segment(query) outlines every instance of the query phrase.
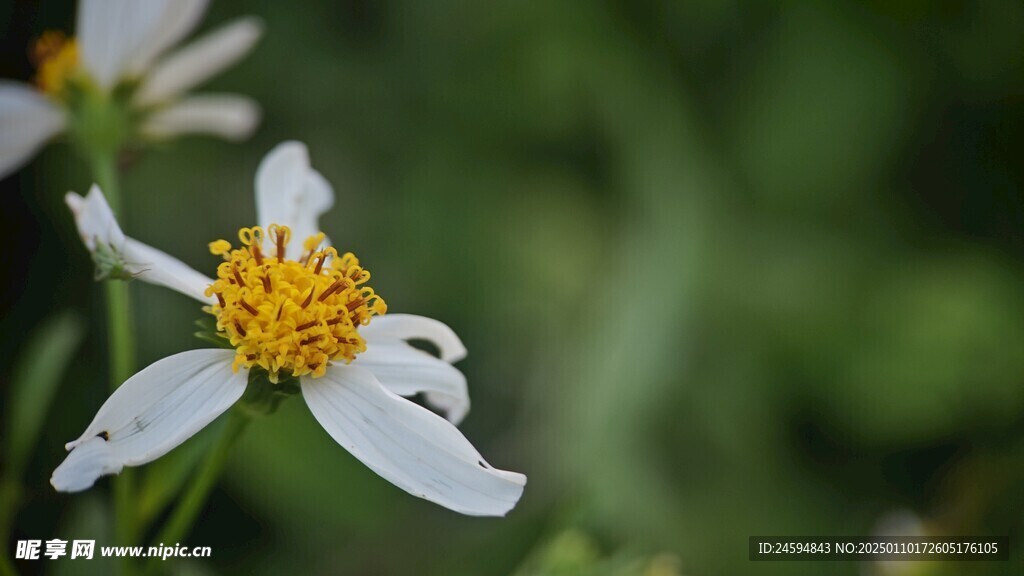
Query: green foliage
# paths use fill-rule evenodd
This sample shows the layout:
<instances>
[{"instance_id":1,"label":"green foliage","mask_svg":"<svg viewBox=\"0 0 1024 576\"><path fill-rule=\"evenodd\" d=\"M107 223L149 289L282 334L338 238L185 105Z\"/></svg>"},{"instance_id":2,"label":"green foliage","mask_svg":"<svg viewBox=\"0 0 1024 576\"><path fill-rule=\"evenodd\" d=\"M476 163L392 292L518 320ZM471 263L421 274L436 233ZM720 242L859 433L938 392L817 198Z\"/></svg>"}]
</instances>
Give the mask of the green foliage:
<instances>
[{"instance_id":1,"label":"green foliage","mask_svg":"<svg viewBox=\"0 0 1024 576\"><path fill-rule=\"evenodd\" d=\"M166 455L144 467L142 471L134 513L140 526L149 527L176 497L191 478L203 456L211 447L214 439L220 430L220 425L211 425Z\"/></svg>"},{"instance_id":2,"label":"green foliage","mask_svg":"<svg viewBox=\"0 0 1024 576\"><path fill-rule=\"evenodd\" d=\"M50 563L49 569L57 576L87 576L98 573L115 574L118 566L115 559L102 557L99 550L102 542L111 542L113 538L113 519L110 507L98 494L87 493L68 504L58 529L54 533L55 537L69 541L68 548L69 555L55 560L45 560ZM92 560L85 560L80 558L70 559L71 544L76 540L96 540L96 546Z\"/></svg>"},{"instance_id":3,"label":"green foliage","mask_svg":"<svg viewBox=\"0 0 1024 576\"><path fill-rule=\"evenodd\" d=\"M63 312L47 319L32 331L24 346L22 354L12 372L13 385L6 408L7 425L6 442L6 471L17 476L24 469L31 451L35 449L39 434L47 420L47 413L67 370L85 335L85 328L81 317L71 312Z\"/></svg>"},{"instance_id":4,"label":"green foliage","mask_svg":"<svg viewBox=\"0 0 1024 576\"><path fill-rule=\"evenodd\" d=\"M623 552L619 552L609 557L604 557L595 542L586 535L578 531L570 530L556 536L538 550L515 572L513 576L681 576L678 559L668 555L655 555L649 558Z\"/></svg>"},{"instance_id":5,"label":"green foliage","mask_svg":"<svg viewBox=\"0 0 1024 576\"><path fill-rule=\"evenodd\" d=\"M4 465L0 474L0 541L6 541L11 532L14 516L22 505L24 474L32 453L36 450L40 434L65 373L80 346L85 335L84 323L77 314L65 311L47 318L30 333L12 371L14 383L4 409L7 427L4 436ZM6 562L9 552L4 550L0 562Z\"/></svg>"}]
</instances>

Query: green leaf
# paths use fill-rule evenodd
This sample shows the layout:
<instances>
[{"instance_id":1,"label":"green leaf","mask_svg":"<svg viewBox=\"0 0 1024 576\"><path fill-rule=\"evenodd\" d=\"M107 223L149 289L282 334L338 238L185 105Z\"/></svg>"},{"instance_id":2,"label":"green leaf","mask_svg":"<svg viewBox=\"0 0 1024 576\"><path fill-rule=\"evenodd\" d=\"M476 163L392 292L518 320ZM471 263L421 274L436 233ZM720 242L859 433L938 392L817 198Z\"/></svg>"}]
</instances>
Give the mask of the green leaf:
<instances>
[{"instance_id":1,"label":"green leaf","mask_svg":"<svg viewBox=\"0 0 1024 576\"><path fill-rule=\"evenodd\" d=\"M42 424L57 390L62 376L85 336L85 325L76 313L66 311L49 318L31 334L17 363L12 372L12 388L8 408L8 420L10 427L7 436L8 474L16 478L20 476L29 455L36 443Z\"/></svg>"}]
</instances>

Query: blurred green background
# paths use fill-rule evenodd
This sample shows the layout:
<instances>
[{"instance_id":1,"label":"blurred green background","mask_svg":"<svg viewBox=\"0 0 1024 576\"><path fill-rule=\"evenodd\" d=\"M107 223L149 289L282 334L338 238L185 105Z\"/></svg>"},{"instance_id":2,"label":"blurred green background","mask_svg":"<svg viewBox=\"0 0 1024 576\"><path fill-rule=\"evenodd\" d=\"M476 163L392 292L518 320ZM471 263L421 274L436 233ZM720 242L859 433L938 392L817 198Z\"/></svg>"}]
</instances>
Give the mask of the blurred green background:
<instances>
[{"instance_id":1,"label":"blurred green background","mask_svg":"<svg viewBox=\"0 0 1024 576\"><path fill-rule=\"evenodd\" d=\"M122 183L126 232L207 271L216 266L205 245L254 223L253 178L260 157L283 139L301 139L337 193L336 206L320 222L337 245L360 255L392 310L440 318L457 330L471 353L459 366L468 376L474 408L461 429L494 465L530 476L522 503L505 519L469 519L408 495L372 473L333 442L298 399L253 425L189 541L214 548L205 564L167 562L181 573L315 574L611 574L618 559L657 557L676 568L646 574L1019 574L1024 543L1024 169L1024 3L1004 2L492 2L336 1L262 2L214 2L202 30L247 13L264 18L267 34L250 57L205 88L252 95L265 109L256 137L239 146L201 137L181 140L134 157ZM57 311L76 311L87 326L84 344L64 378L24 477L25 490L11 538L103 537L108 479L82 495L59 495L48 484L49 474L106 397L102 295L61 198L66 190L87 191L91 178L67 147L57 145L2 183L0 378L8 391L28 333ZM750 535L867 535L907 512L936 535L1010 535L1011 562L882 567L864 563L750 563L746 544ZM202 344L191 335L201 310L183 295L134 283L141 364ZM67 1L0 3L3 77L30 78L25 48L45 28L73 29L74 4ZM142 477L161 475L161 462L143 468ZM55 566L44 562L19 567L31 572ZM66 564L65 573L99 566Z\"/></svg>"}]
</instances>

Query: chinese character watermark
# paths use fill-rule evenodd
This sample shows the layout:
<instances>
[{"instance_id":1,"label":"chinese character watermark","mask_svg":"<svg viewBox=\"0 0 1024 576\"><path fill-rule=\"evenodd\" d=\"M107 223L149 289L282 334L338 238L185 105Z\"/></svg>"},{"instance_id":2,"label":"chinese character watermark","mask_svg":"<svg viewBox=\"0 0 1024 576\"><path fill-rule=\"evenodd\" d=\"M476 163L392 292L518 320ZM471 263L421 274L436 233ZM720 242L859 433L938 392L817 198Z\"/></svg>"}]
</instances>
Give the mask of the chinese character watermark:
<instances>
[{"instance_id":1,"label":"chinese character watermark","mask_svg":"<svg viewBox=\"0 0 1024 576\"><path fill-rule=\"evenodd\" d=\"M15 559L21 559L34 560L39 558L40 550L42 542L41 540L18 540L17 545Z\"/></svg>"},{"instance_id":2,"label":"chinese character watermark","mask_svg":"<svg viewBox=\"0 0 1024 576\"><path fill-rule=\"evenodd\" d=\"M92 559L95 545L95 540L74 540L70 557L74 559L79 557L83 557L87 559Z\"/></svg>"},{"instance_id":3,"label":"chinese character watermark","mask_svg":"<svg viewBox=\"0 0 1024 576\"><path fill-rule=\"evenodd\" d=\"M45 555L53 560L66 555L66 549L68 542L64 540L54 539L46 541L46 550Z\"/></svg>"}]
</instances>

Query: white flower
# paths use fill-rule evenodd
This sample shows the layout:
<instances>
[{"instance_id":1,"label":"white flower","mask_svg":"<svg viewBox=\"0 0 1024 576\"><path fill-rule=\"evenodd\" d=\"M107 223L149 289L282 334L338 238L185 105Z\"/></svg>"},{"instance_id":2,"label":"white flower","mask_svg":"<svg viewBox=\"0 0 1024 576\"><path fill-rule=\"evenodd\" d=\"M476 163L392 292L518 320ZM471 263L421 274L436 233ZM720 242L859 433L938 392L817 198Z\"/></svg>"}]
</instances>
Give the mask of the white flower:
<instances>
[{"instance_id":1,"label":"white flower","mask_svg":"<svg viewBox=\"0 0 1024 576\"><path fill-rule=\"evenodd\" d=\"M877 521L872 532L872 537L882 539L896 537L909 537L925 539L935 535L924 520L911 510L907 509L896 509L886 513ZM928 562L921 561L889 560L877 560L861 564L861 573L865 576L922 576L928 573Z\"/></svg>"},{"instance_id":2,"label":"white flower","mask_svg":"<svg viewBox=\"0 0 1024 576\"><path fill-rule=\"evenodd\" d=\"M451 329L440 322L420 316L384 313L384 302L365 284L369 276L352 254L339 255L318 231L317 218L333 204L333 189L310 165L305 145L293 141L279 145L262 162L255 181L259 227L240 231L243 247L234 250L223 240L210 243L211 252L224 257L214 281L170 256L123 235L100 190L94 186L85 199L71 192L66 198L89 250L104 246L119 256L128 272L145 281L167 286L209 305L205 310L217 315L218 327L236 349L193 350L167 357L147 367L123 383L104 404L81 437L67 444L70 454L54 472L50 482L61 492L88 489L99 476L154 460L183 442L234 404L245 391L250 370L267 370L272 380L295 375L310 411L334 440L375 472L411 494L469 515L504 515L519 501L527 477L491 467L456 427L468 410L469 399L464 375L450 364L464 358L466 349ZM407 340L429 340L439 351L439 358L412 347ZM402 397L420 394L448 420ZM291 236L310 239L302 246L287 242ZM264 245L264 233L274 245Z\"/></svg>"},{"instance_id":3,"label":"white flower","mask_svg":"<svg viewBox=\"0 0 1024 576\"><path fill-rule=\"evenodd\" d=\"M225 69L249 52L263 31L259 20L251 17L239 19L170 54L166 52L196 27L205 11L208 0L81 0L79 4L76 39L66 41L60 33L48 32L41 37L35 48L38 70L35 85L0 80L0 178L12 172L29 159L47 140L63 132L74 130L74 114L81 112L74 87L110 96L120 85L132 88L127 104L141 120L137 131L146 138L161 139L185 133L206 133L229 139L241 139L250 135L259 121L259 106L248 97L226 94L186 96L187 91Z\"/></svg>"}]
</instances>

